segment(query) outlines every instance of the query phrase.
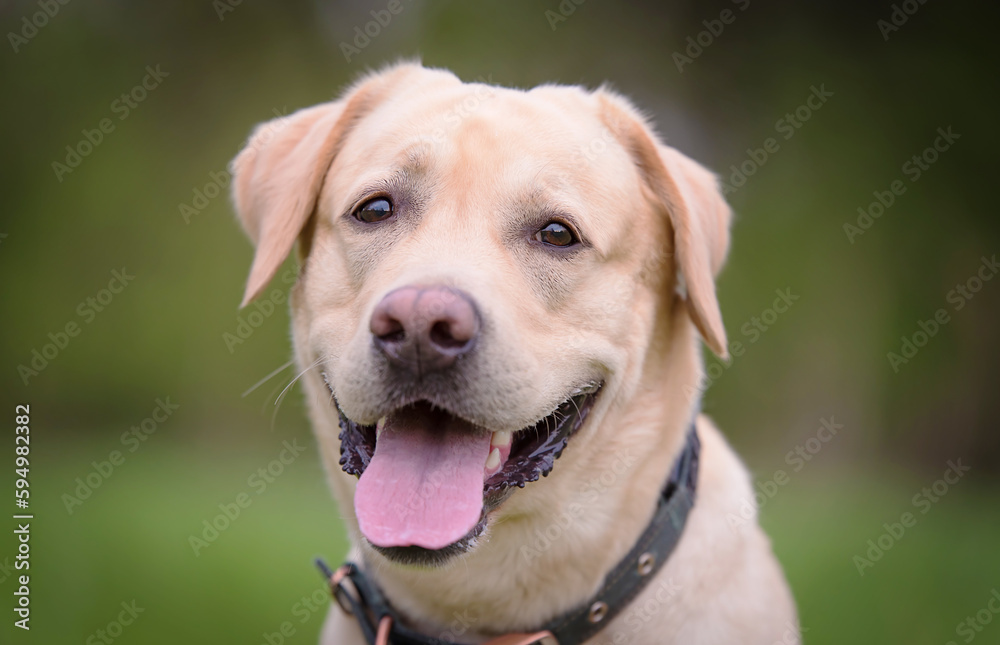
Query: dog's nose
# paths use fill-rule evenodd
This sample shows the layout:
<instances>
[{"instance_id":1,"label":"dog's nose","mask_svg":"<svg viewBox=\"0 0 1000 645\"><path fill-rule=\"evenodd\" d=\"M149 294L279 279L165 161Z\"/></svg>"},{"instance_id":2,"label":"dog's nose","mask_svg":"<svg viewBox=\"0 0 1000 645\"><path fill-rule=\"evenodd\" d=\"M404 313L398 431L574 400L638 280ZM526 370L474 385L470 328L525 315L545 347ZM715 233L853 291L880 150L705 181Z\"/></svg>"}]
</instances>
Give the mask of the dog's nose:
<instances>
[{"instance_id":1,"label":"dog's nose","mask_svg":"<svg viewBox=\"0 0 1000 645\"><path fill-rule=\"evenodd\" d=\"M375 345L396 365L420 373L447 368L473 347L480 331L480 318L471 297L462 291L442 286L407 286L392 291L381 300L373 312L370 323Z\"/></svg>"}]
</instances>

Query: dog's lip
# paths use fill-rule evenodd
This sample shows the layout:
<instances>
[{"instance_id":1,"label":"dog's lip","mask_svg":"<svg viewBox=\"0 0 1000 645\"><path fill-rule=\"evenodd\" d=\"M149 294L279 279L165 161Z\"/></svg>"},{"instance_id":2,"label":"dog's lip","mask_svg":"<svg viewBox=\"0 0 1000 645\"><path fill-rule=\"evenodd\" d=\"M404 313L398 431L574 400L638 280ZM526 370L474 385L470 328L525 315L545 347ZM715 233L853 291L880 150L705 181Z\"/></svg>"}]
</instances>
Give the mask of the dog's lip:
<instances>
[{"instance_id":1,"label":"dog's lip","mask_svg":"<svg viewBox=\"0 0 1000 645\"><path fill-rule=\"evenodd\" d=\"M486 529L488 522L488 514L485 510L476 525L464 536L451 544L440 549L434 550L416 546L396 547L382 547L368 542L372 549L381 554L388 559L398 563L407 565L430 566L442 564L451 558L472 549L476 540Z\"/></svg>"},{"instance_id":2,"label":"dog's lip","mask_svg":"<svg viewBox=\"0 0 1000 645\"><path fill-rule=\"evenodd\" d=\"M509 457L501 470L489 477L484 484L482 513L479 523L465 536L451 545L435 551L413 547L377 549L388 557L402 561L416 557L411 551L418 550L426 556L431 553L450 554L468 550L477 536L485 530L489 515L503 504L516 488L520 488L549 474L568 443L570 437L583 425L603 386L603 381L589 381L572 389L564 400L536 422L514 433L513 443ZM360 477L368 465L374 452L376 438L376 424L360 424L350 419L339 406L331 387L331 395L340 419L341 433L340 464L344 471ZM435 556L430 560L440 559Z\"/></svg>"}]
</instances>

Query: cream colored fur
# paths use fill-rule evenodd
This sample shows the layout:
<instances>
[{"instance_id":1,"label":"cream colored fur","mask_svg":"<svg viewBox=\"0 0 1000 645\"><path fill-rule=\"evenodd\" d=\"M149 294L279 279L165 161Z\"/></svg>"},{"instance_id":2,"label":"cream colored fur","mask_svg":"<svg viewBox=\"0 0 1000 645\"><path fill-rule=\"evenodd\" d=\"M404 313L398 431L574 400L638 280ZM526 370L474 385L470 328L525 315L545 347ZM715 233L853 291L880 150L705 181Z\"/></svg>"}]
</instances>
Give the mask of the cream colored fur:
<instances>
[{"instance_id":1,"label":"cream colored fur","mask_svg":"<svg viewBox=\"0 0 1000 645\"><path fill-rule=\"evenodd\" d=\"M710 172L660 142L628 101L605 89L545 86L526 91L463 83L450 73L404 63L365 78L337 101L300 111L275 127L262 127L234 163L234 202L258 250L244 300L250 301L263 290L298 238L303 267L292 295L294 353L301 370L321 362L344 413L364 424L387 414L390 398L382 389L366 322L381 296L405 284L445 283L471 293L481 310L486 330L474 357L475 378L440 403L464 418L494 430L519 430L548 415L573 387L596 378L606 382L595 407L548 477L517 491L497 510L473 550L436 569L395 565L371 549L359 534L352 501L356 480L339 469L338 415L317 366L302 377L327 473L353 545L350 557L363 565L397 609L426 634L477 644L499 634L532 629L588 600L645 527L697 406L702 367L698 335L722 356L727 346L713 281L726 256L730 213ZM765 644L798 642L796 611L783 574L755 520L736 528L730 520L753 495L746 470L709 419L696 417L703 448L696 504L675 553L639 597L588 644ZM529 245L522 228L557 213L574 216L590 245L570 260ZM372 233L346 216L371 190L387 186L405 194L397 221ZM334 607L323 631L324 645L362 644L355 622Z\"/></svg>"}]
</instances>

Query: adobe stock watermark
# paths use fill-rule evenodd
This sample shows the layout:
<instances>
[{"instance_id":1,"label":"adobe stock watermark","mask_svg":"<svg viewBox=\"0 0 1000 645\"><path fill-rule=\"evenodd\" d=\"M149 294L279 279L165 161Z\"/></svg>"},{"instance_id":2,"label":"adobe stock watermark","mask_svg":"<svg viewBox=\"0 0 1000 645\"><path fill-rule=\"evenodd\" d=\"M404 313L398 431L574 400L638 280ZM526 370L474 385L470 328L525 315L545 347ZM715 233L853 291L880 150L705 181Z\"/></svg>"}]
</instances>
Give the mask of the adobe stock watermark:
<instances>
[{"instance_id":1,"label":"adobe stock watermark","mask_svg":"<svg viewBox=\"0 0 1000 645\"><path fill-rule=\"evenodd\" d=\"M479 622L478 616L471 613L469 609L465 608L461 613L454 611L452 620L444 631L437 636L441 640L452 642L457 641L475 625Z\"/></svg>"},{"instance_id":2,"label":"adobe stock watermark","mask_svg":"<svg viewBox=\"0 0 1000 645\"><path fill-rule=\"evenodd\" d=\"M331 595L330 586L326 580L307 596L303 596L291 606L290 612L300 626L308 623L315 614L329 609ZM262 633L260 645L284 645L287 640L295 635L299 629L294 621L286 620L280 623L275 631Z\"/></svg>"},{"instance_id":3,"label":"adobe stock watermark","mask_svg":"<svg viewBox=\"0 0 1000 645\"><path fill-rule=\"evenodd\" d=\"M685 65L690 65L696 59L721 36L726 26L734 23L738 14L728 7L720 12L718 18L702 20L705 29L692 36L687 37L684 53L673 51L672 58L679 72L683 74ZM741 13L751 5L751 0L731 0L738 8Z\"/></svg>"},{"instance_id":4,"label":"adobe stock watermark","mask_svg":"<svg viewBox=\"0 0 1000 645\"><path fill-rule=\"evenodd\" d=\"M899 4L892 4L888 20L884 19L880 19L875 23L882 36L884 41L888 42L890 34L899 31L901 27L907 23L910 17L914 15L927 0L905 0Z\"/></svg>"},{"instance_id":5,"label":"adobe stock watermark","mask_svg":"<svg viewBox=\"0 0 1000 645\"><path fill-rule=\"evenodd\" d=\"M353 57L360 55L364 49L370 45L373 39L377 38L392 21L394 16L401 14L405 8L402 0L389 0L385 7L377 10L373 9L369 12L373 19L367 22L362 26L355 26L353 44L343 41L339 43L340 48L345 57L346 62L350 63ZM409 4L413 0L407 0Z\"/></svg>"},{"instance_id":6,"label":"adobe stock watermark","mask_svg":"<svg viewBox=\"0 0 1000 645\"><path fill-rule=\"evenodd\" d=\"M93 493L112 477L116 469L124 464L129 454L135 453L179 408L179 404L172 403L169 396L164 398L157 398L151 414L120 435L120 442L125 451L115 449L109 452L104 461L91 461L92 471L75 479L76 486L72 493L63 493L61 499L68 514L72 515L77 507L82 506L84 502L92 497Z\"/></svg>"},{"instance_id":7,"label":"adobe stock watermark","mask_svg":"<svg viewBox=\"0 0 1000 645\"><path fill-rule=\"evenodd\" d=\"M713 356L707 361L700 382L695 386L684 386L690 398L699 397L724 375L737 359L745 354L749 346L758 342L766 332L774 327L781 315L787 313L800 296L791 292L791 287L775 290L776 297L770 307L764 309L759 316L753 316L739 328L747 343L737 340L731 340L728 345L730 357L726 360Z\"/></svg>"},{"instance_id":8,"label":"adobe stock watermark","mask_svg":"<svg viewBox=\"0 0 1000 645\"><path fill-rule=\"evenodd\" d=\"M962 464L962 458L946 462L947 468L939 479L913 496L911 501L914 511L903 512L897 521L884 523L882 527L885 531L876 538L867 540L865 553L853 556L852 561L859 575L863 577L867 569L871 568L906 535L908 529L912 529L918 523L919 515L925 515L931 510L932 506L938 502L972 469Z\"/></svg>"},{"instance_id":9,"label":"adobe stock watermark","mask_svg":"<svg viewBox=\"0 0 1000 645\"><path fill-rule=\"evenodd\" d=\"M61 183L64 177L77 169L85 158L92 154L103 142L107 136L115 131L117 125L109 116L100 120L94 128L85 128L81 130L82 138L74 144L70 144L65 147L66 155L62 162L54 160L51 165L57 180ZM111 102L109 108L112 114L117 116L119 122L126 120L140 104L147 99L150 92L160 86L163 80L171 74L162 70L159 64L145 67L146 74L140 82Z\"/></svg>"},{"instance_id":10,"label":"adobe stock watermark","mask_svg":"<svg viewBox=\"0 0 1000 645\"><path fill-rule=\"evenodd\" d=\"M571 164L589 163L596 160L605 153L609 146L616 143L616 138L608 128L602 126L600 135L592 139L586 144L582 145L575 151L571 157Z\"/></svg>"},{"instance_id":11,"label":"adobe stock watermark","mask_svg":"<svg viewBox=\"0 0 1000 645\"><path fill-rule=\"evenodd\" d=\"M262 633L260 645L285 645L287 641L296 635L301 627L310 621L312 617L318 613L326 613L330 607L331 591L328 582L324 581L307 596L302 596L290 607L290 613L298 621L286 620L281 622L275 630ZM454 612L454 618L449 624L446 630L437 636L440 640L456 641L478 622L478 617L470 613L469 609L465 609L462 613Z\"/></svg>"},{"instance_id":12,"label":"adobe stock watermark","mask_svg":"<svg viewBox=\"0 0 1000 645\"><path fill-rule=\"evenodd\" d=\"M608 320L614 320L634 302L636 291L640 289L642 285L655 283L657 276L662 276L673 261L674 255L672 251L658 249L646 258L634 274L625 274L617 276L612 284L604 291L612 296L595 303L593 309L587 311L587 317L597 324L603 324Z\"/></svg>"},{"instance_id":13,"label":"adobe stock watermark","mask_svg":"<svg viewBox=\"0 0 1000 645\"><path fill-rule=\"evenodd\" d=\"M251 506L255 497L250 495L252 491L256 496L262 495L307 448L298 444L298 439L282 441L282 448L277 456L251 474L246 481L247 490L238 493L232 501L218 504L219 513L210 518L203 520L200 534L189 534L188 541L195 556L199 557L202 551L217 541L222 533L232 526L245 510Z\"/></svg>"},{"instance_id":14,"label":"adobe stock watermark","mask_svg":"<svg viewBox=\"0 0 1000 645\"><path fill-rule=\"evenodd\" d=\"M781 635L781 640L774 641L772 645L800 645L803 641L803 635L810 630L796 622L787 622L784 626L784 630Z\"/></svg>"},{"instance_id":15,"label":"adobe stock watermark","mask_svg":"<svg viewBox=\"0 0 1000 645\"><path fill-rule=\"evenodd\" d=\"M76 307L76 315L83 320L82 325L75 320L69 321L54 332L48 332L47 337L50 342L43 344L40 349L36 347L32 349L30 360L17 366L18 375L24 385L28 385L31 378L36 377L69 346L72 339L80 335L84 326L93 322L99 313L103 312L134 278L124 266L119 270L111 270L111 278L106 287L99 290L95 295L88 297Z\"/></svg>"},{"instance_id":16,"label":"adobe stock watermark","mask_svg":"<svg viewBox=\"0 0 1000 645\"><path fill-rule=\"evenodd\" d=\"M628 610L623 615L624 624L627 630L617 630L612 637L597 641L597 645L630 645L636 642L637 637L650 620L662 612L667 605L683 591L682 587L674 582L673 578L669 578L660 582L651 589L651 594L643 602L633 601L628 606Z\"/></svg>"},{"instance_id":17,"label":"adobe stock watermark","mask_svg":"<svg viewBox=\"0 0 1000 645\"><path fill-rule=\"evenodd\" d=\"M835 422L835 418L832 414L829 418L820 418L820 425L813 435L787 452L785 456L785 463L790 467L791 472L781 469L776 470L770 479L763 482L755 482L752 497L740 499L737 511L726 514L726 521L730 528L739 535L744 535L747 528L754 525L758 512L786 486L791 482L792 475L798 473L832 441L845 426Z\"/></svg>"},{"instance_id":18,"label":"adobe stock watermark","mask_svg":"<svg viewBox=\"0 0 1000 645\"><path fill-rule=\"evenodd\" d=\"M474 113L485 103L496 97L497 89L493 84L492 73L484 77L480 75L474 79L476 86L472 94L464 97L462 101L451 107L442 115L444 125L436 128L428 135L421 136L419 140L439 144L445 142L447 135L459 127L461 123Z\"/></svg>"},{"instance_id":19,"label":"adobe stock watermark","mask_svg":"<svg viewBox=\"0 0 1000 645\"><path fill-rule=\"evenodd\" d=\"M551 10L545 10L544 15L552 31L556 31L560 23L566 22L571 15L575 13L577 7L583 5L586 0L562 0L557 7L558 12Z\"/></svg>"},{"instance_id":20,"label":"adobe stock watermark","mask_svg":"<svg viewBox=\"0 0 1000 645\"><path fill-rule=\"evenodd\" d=\"M233 12L242 4L243 0L213 0L212 7L221 23L226 19L226 14Z\"/></svg>"},{"instance_id":21,"label":"adobe stock watermark","mask_svg":"<svg viewBox=\"0 0 1000 645\"><path fill-rule=\"evenodd\" d=\"M900 337L901 345L898 353L891 351L887 353L886 357L893 372L898 374L902 365L908 364L929 341L939 332L942 327L951 321L951 315L946 308L938 308L930 319L917 321L917 330L907 336ZM955 312L962 310L975 296L1000 270L995 253L991 258L981 257L981 262L976 272L963 283L956 284L946 295L946 300L952 307Z\"/></svg>"},{"instance_id":22,"label":"adobe stock watermark","mask_svg":"<svg viewBox=\"0 0 1000 645\"><path fill-rule=\"evenodd\" d=\"M34 12L30 16L26 15L22 17L20 30L16 33L12 31L7 34L8 40L16 55L27 43L38 35L39 31L48 25L50 20L54 18L71 0L38 0L37 4L39 11Z\"/></svg>"},{"instance_id":23,"label":"adobe stock watermark","mask_svg":"<svg viewBox=\"0 0 1000 645\"><path fill-rule=\"evenodd\" d=\"M775 131L786 141L790 140L828 101L835 93L825 90L825 82L818 86L814 85L810 87L810 93L801 104L777 120L774 125ZM777 137L767 137L759 147L746 149L747 158L741 162L730 166L731 173L727 181L722 182L723 195L728 195L736 192L747 183L748 179L764 166L772 155L781 150Z\"/></svg>"},{"instance_id":24,"label":"adobe stock watermark","mask_svg":"<svg viewBox=\"0 0 1000 645\"><path fill-rule=\"evenodd\" d=\"M539 558L565 536L568 530L575 526L586 510L604 494L635 465L637 458L627 450L618 452L610 466L598 476L589 480L582 485L580 491L582 498L581 502L571 502L553 518L551 523L543 529L536 529L534 539L531 543L522 545L520 549L520 555L529 565Z\"/></svg>"},{"instance_id":25,"label":"adobe stock watermark","mask_svg":"<svg viewBox=\"0 0 1000 645\"><path fill-rule=\"evenodd\" d=\"M16 579L14 566L11 562L9 557L5 557L3 561L0 564L0 584L4 583L7 580L12 577Z\"/></svg>"},{"instance_id":26,"label":"adobe stock watermark","mask_svg":"<svg viewBox=\"0 0 1000 645\"><path fill-rule=\"evenodd\" d=\"M995 588L990 591L990 596L987 600L985 606L974 614L965 617L962 621L958 623L955 629L956 636L961 637L963 643L971 643L1000 614L1000 591ZM944 645L957 645L957 641L949 641Z\"/></svg>"},{"instance_id":27,"label":"adobe stock watermark","mask_svg":"<svg viewBox=\"0 0 1000 645\"><path fill-rule=\"evenodd\" d=\"M244 343L278 310L279 306L285 303L288 297L284 289L274 288L267 294L260 297L236 316L236 325L232 332L226 331L222 333L222 340L231 355L235 353L236 349ZM297 273L295 269L288 269L280 276L281 283L286 286L294 284L297 279Z\"/></svg>"},{"instance_id":28,"label":"adobe stock watermark","mask_svg":"<svg viewBox=\"0 0 1000 645\"><path fill-rule=\"evenodd\" d=\"M893 206L897 198L906 193L908 187L902 179L894 179L885 190L876 190L872 193L876 201L871 202L867 207L861 206L857 207L858 216L855 224L846 221L842 227L849 242L853 245L856 238L862 235L873 226L874 222ZM940 154L947 151L962 135L952 132L952 126L938 128L936 137L932 144L919 153L915 154L902 164L901 171L911 184L917 182L930 167L940 159Z\"/></svg>"},{"instance_id":29,"label":"adobe stock watermark","mask_svg":"<svg viewBox=\"0 0 1000 645\"><path fill-rule=\"evenodd\" d=\"M190 224L192 218L205 210L213 200L225 193L232 180L232 168L227 166L221 170L208 172L209 181L200 187L196 186L192 190L192 198L190 202L182 202L178 204L178 211L185 224ZM260 126L245 143L243 150L248 151L251 156L256 155L262 147L272 140L275 135L285 128L290 120L287 113L289 108L285 107L283 113L276 108L271 109L276 118Z\"/></svg>"},{"instance_id":30,"label":"adobe stock watermark","mask_svg":"<svg viewBox=\"0 0 1000 645\"><path fill-rule=\"evenodd\" d=\"M137 605L137 600L133 599L129 602L122 601L119 605L123 608L118 614L117 618L111 621L102 628L97 630L88 636L85 642L88 645L95 645L102 644L109 645L124 634L125 628L133 624L140 614L144 613L145 609Z\"/></svg>"}]
</instances>

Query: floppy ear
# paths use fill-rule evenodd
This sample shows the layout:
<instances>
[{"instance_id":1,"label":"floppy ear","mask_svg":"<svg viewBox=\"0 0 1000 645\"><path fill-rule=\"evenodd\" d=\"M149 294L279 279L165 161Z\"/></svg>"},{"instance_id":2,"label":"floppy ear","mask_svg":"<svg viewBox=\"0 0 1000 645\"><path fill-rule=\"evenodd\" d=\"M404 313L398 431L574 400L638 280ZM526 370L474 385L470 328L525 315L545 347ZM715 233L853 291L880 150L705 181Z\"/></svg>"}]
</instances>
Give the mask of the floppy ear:
<instances>
[{"instance_id":1,"label":"floppy ear","mask_svg":"<svg viewBox=\"0 0 1000 645\"><path fill-rule=\"evenodd\" d=\"M713 281L723 265L728 249L731 211L722 195L717 178L708 170L674 149L660 143L639 114L626 100L602 88L598 93L602 119L629 152L649 187L668 213L673 234L680 289L692 321L710 348L721 357L728 357L726 335Z\"/></svg>"},{"instance_id":2,"label":"floppy ear","mask_svg":"<svg viewBox=\"0 0 1000 645\"><path fill-rule=\"evenodd\" d=\"M233 202L244 229L257 247L241 306L246 306L264 290L284 260L315 209L320 191L332 162L353 124L373 109L391 81L418 67L404 64L368 78L356 85L339 100L308 108L257 126L244 148L231 163Z\"/></svg>"}]
</instances>

